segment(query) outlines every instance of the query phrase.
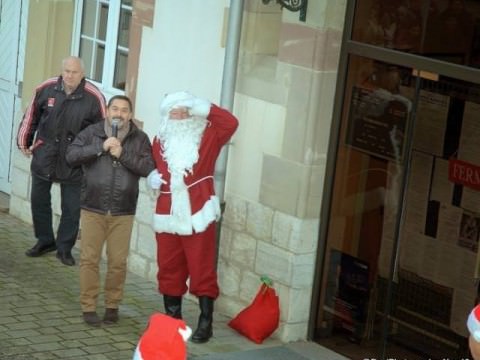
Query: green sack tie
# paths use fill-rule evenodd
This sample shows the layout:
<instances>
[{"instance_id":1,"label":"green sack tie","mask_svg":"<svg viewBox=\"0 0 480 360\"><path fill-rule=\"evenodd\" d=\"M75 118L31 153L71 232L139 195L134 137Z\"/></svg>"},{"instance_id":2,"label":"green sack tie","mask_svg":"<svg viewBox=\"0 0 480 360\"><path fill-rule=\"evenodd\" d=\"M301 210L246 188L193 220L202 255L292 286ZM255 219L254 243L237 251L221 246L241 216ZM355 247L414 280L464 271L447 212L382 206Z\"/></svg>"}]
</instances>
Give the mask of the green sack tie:
<instances>
[{"instance_id":1,"label":"green sack tie","mask_svg":"<svg viewBox=\"0 0 480 360\"><path fill-rule=\"evenodd\" d=\"M269 276L263 275L260 277L261 283L265 285L264 292L269 288L273 286L273 280L268 277Z\"/></svg>"}]
</instances>

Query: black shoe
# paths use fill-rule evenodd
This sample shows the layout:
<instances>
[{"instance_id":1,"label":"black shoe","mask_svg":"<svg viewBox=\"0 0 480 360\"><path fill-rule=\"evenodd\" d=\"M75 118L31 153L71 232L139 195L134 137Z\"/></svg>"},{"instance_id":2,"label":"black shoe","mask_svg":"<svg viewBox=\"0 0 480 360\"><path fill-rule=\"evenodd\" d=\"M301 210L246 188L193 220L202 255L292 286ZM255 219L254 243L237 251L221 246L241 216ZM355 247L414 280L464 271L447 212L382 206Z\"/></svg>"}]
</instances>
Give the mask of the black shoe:
<instances>
[{"instance_id":1,"label":"black shoe","mask_svg":"<svg viewBox=\"0 0 480 360\"><path fill-rule=\"evenodd\" d=\"M182 311L181 313L182 305L182 296L177 296L163 295L164 302L165 314L174 318L178 319L182 319Z\"/></svg>"},{"instance_id":2,"label":"black shoe","mask_svg":"<svg viewBox=\"0 0 480 360\"><path fill-rule=\"evenodd\" d=\"M198 326L191 337L191 341L195 343L204 343L209 341L213 334L212 327L213 313L214 303L214 299L206 296L200 296L199 299L199 304L201 312L199 317Z\"/></svg>"},{"instance_id":3,"label":"black shoe","mask_svg":"<svg viewBox=\"0 0 480 360\"><path fill-rule=\"evenodd\" d=\"M91 326L98 327L100 327L101 323L101 321L96 312L94 311L92 312L83 312L83 319L85 323Z\"/></svg>"},{"instance_id":4,"label":"black shoe","mask_svg":"<svg viewBox=\"0 0 480 360\"><path fill-rule=\"evenodd\" d=\"M75 265L75 261L70 251L58 251L56 255L56 256L64 265L71 266Z\"/></svg>"},{"instance_id":5,"label":"black shoe","mask_svg":"<svg viewBox=\"0 0 480 360\"><path fill-rule=\"evenodd\" d=\"M105 313L103 318L103 322L108 325L117 323L119 319L118 310L118 308L106 308Z\"/></svg>"},{"instance_id":6,"label":"black shoe","mask_svg":"<svg viewBox=\"0 0 480 360\"><path fill-rule=\"evenodd\" d=\"M57 247L55 243L45 244L44 245L37 242L33 247L25 252L26 256L33 257L38 257L49 252L56 251Z\"/></svg>"}]
</instances>

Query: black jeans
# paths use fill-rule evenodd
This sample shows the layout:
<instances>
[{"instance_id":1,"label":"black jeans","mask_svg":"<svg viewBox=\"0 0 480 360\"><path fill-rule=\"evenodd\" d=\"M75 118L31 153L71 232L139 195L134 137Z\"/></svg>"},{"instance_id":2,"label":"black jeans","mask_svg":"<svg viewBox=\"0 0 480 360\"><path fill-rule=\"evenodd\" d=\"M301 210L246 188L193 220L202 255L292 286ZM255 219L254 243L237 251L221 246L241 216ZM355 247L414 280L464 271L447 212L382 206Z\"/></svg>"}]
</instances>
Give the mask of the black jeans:
<instances>
[{"instance_id":1,"label":"black jeans","mask_svg":"<svg viewBox=\"0 0 480 360\"><path fill-rule=\"evenodd\" d=\"M60 183L61 193L61 215L56 238L57 247L59 251L70 251L75 244L79 229L81 184L66 184ZM34 233L40 244L45 245L55 242L52 219L52 215L51 192L52 182L32 175L31 202L32 217L34 229Z\"/></svg>"}]
</instances>

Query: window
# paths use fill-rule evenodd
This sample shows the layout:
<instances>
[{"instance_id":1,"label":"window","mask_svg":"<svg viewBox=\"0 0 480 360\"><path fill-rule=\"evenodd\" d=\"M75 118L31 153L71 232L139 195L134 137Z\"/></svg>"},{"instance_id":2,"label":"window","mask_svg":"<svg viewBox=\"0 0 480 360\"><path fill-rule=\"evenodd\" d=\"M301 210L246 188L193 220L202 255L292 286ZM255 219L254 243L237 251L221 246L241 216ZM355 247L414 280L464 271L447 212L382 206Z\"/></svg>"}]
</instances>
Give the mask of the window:
<instances>
[{"instance_id":1,"label":"window","mask_svg":"<svg viewBox=\"0 0 480 360\"><path fill-rule=\"evenodd\" d=\"M117 93L122 92L125 88L127 64L129 50L128 46L133 0L81 0L77 2L75 31L74 32L74 52L84 60L86 77L95 82L106 92Z\"/></svg>"}]
</instances>

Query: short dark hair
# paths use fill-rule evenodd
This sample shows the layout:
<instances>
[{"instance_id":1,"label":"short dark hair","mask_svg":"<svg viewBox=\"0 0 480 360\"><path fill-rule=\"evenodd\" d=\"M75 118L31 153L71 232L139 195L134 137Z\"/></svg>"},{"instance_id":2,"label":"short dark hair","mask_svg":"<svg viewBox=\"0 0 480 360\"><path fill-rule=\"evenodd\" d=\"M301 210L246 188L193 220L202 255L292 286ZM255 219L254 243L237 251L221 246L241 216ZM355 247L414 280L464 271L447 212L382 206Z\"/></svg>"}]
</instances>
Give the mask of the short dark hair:
<instances>
[{"instance_id":1,"label":"short dark hair","mask_svg":"<svg viewBox=\"0 0 480 360\"><path fill-rule=\"evenodd\" d=\"M133 106L131 101L130 98L124 95L116 95L112 97L111 97L108 102L107 107L109 108L114 100L123 100L129 103L129 107L130 112L133 112Z\"/></svg>"}]
</instances>

